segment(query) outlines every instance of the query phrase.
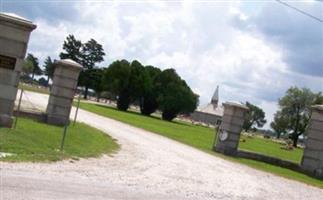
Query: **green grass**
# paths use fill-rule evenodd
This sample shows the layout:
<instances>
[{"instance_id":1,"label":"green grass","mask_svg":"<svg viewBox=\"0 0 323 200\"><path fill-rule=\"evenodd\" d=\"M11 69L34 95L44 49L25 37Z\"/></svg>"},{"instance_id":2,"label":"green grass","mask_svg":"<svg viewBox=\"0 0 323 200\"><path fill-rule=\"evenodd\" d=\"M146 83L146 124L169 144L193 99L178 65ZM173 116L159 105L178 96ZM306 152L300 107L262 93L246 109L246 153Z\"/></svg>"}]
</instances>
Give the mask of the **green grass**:
<instances>
[{"instance_id":1,"label":"green grass","mask_svg":"<svg viewBox=\"0 0 323 200\"><path fill-rule=\"evenodd\" d=\"M303 153L303 149L297 148L293 150L290 151L281 149L282 146L279 144L274 142L269 139L258 138L258 137L249 138L245 136L240 137L246 140L244 141L246 142L240 142L239 144L239 148L242 149L250 151L256 152L278 158L290 161L297 163L300 163L302 158Z\"/></svg>"},{"instance_id":2,"label":"green grass","mask_svg":"<svg viewBox=\"0 0 323 200\"><path fill-rule=\"evenodd\" d=\"M24 162L28 161L35 162L43 162L56 161L71 158L75 159L80 158L97 157L103 154L109 154L115 152L119 147L115 140L101 131L82 123L78 123L74 126L69 126L65 140L64 150L63 152L59 151L63 131L63 127L54 126L28 119L20 118L16 129L0 128L0 152L12 153L15 155L2 158L0 158L0 161Z\"/></svg>"},{"instance_id":3,"label":"green grass","mask_svg":"<svg viewBox=\"0 0 323 200\"><path fill-rule=\"evenodd\" d=\"M260 170L274 174L278 175L285 178L298 181L303 183L321 188L323 188L323 180L317 179L309 176L305 174L301 173L295 171L280 167L261 162L256 161L254 160L239 158L228 158L233 161L241 163Z\"/></svg>"},{"instance_id":4,"label":"green grass","mask_svg":"<svg viewBox=\"0 0 323 200\"><path fill-rule=\"evenodd\" d=\"M257 169L278 175L290 179L295 180L318 187L323 188L323 181L318 179L313 178L304 174L287 169L261 162L248 159L229 157L212 151L212 146L215 135L214 129L209 128L176 121L172 122L163 121L156 117L149 117L141 115L135 112L123 112L111 107L87 103L82 102L80 105L81 108L98 114L107 117L159 134L196 148L211 154L221 157L225 159L244 164ZM260 153L292 161L299 163L302 156L302 149L297 149L292 151L288 151L280 149L280 145L269 140L258 138L245 138L247 142L240 142L240 148L243 149Z\"/></svg>"},{"instance_id":5,"label":"green grass","mask_svg":"<svg viewBox=\"0 0 323 200\"><path fill-rule=\"evenodd\" d=\"M33 92L45 94L49 94L49 88L42 87L38 87L37 85L24 84L20 83L18 87L20 89L22 89Z\"/></svg>"}]
</instances>

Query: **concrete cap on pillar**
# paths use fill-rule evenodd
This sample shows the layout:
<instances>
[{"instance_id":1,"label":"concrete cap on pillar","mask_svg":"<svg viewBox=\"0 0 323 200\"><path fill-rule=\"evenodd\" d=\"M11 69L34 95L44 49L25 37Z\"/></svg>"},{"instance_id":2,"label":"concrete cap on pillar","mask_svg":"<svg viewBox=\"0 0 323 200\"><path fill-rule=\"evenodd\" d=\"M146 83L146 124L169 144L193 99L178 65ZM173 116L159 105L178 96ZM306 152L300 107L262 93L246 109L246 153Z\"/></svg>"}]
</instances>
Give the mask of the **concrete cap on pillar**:
<instances>
[{"instance_id":1,"label":"concrete cap on pillar","mask_svg":"<svg viewBox=\"0 0 323 200\"><path fill-rule=\"evenodd\" d=\"M37 26L30 21L22 17L12 13L0 13L0 22L4 22L12 25L13 26L18 26L24 28L26 30L30 31L34 30Z\"/></svg>"},{"instance_id":2,"label":"concrete cap on pillar","mask_svg":"<svg viewBox=\"0 0 323 200\"><path fill-rule=\"evenodd\" d=\"M64 60L55 61L54 65L57 66L55 65L61 66L73 68L77 70L78 70L82 71L83 69L82 65L81 65L78 63L70 59L62 59Z\"/></svg>"},{"instance_id":3,"label":"concrete cap on pillar","mask_svg":"<svg viewBox=\"0 0 323 200\"><path fill-rule=\"evenodd\" d=\"M317 110L322 112L323 110L323 105L314 105L310 108L312 108L312 110Z\"/></svg>"},{"instance_id":4,"label":"concrete cap on pillar","mask_svg":"<svg viewBox=\"0 0 323 200\"><path fill-rule=\"evenodd\" d=\"M228 101L230 102L225 102L224 101L223 106L227 106L240 108L244 110L249 110L249 108L245 105L239 102L238 102Z\"/></svg>"}]
</instances>

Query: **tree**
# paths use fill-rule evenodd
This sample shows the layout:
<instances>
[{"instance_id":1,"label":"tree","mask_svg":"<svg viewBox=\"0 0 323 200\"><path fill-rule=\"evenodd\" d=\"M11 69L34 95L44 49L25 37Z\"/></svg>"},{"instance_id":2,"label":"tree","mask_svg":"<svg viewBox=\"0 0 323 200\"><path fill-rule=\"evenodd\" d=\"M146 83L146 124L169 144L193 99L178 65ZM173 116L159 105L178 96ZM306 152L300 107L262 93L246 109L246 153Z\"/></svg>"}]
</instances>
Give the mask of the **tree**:
<instances>
[{"instance_id":1,"label":"tree","mask_svg":"<svg viewBox=\"0 0 323 200\"><path fill-rule=\"evenodd\" d=\"M69 35L64 42L63 46L63 50L66 52L61 52L60 55L59 55L61 59L70 59L80 64L82 64L82 61L83 57L81 51L82 51L82 47L83 45L81 41L76 39L74 36L75 35Z\"/></svg>"},{"instance_id":2,"label":"tree","mask_svg":"<svg viewBox=\"0 0 323 200\"><path fill-rule=\"evenodd\" d=\"M131 101L130 96L131 91L130 93L129 83L130 79L131 71L130 63L126 60L120 60L122 61L117 60L110 64L108 68L104 71L103 80L103 85L104 89L109 91L116 95L117 97L117 108L120 110L126 111L128 108Z\"/></svg>"},{"instance_id":3,"label":"tree","mask_svg":"<svg viewBox=\"0 0 323 200\"><path fill-rule=\"evenodd\" d=\"M158 68L151 66L146 66L145 69L148 75L145 91L144 91L142 104L140 108L142 114L147 115L149 115L157 110L158 106L157 99L157 93L155 89L156 85L156 78L161 72L162 71Z\"/></svg>"},{"instance_id":4,"label":"tree","mask_svg":"<svg viewBox=\"0 0 323 200\"><path fill-rule=\"evenodd\" d=\"M311 112L310 111L310 107L315 104L323 103L323 99L321 93L313 93L310 89L306 88L301 89L296 87L292 87L287 90L286 95L279 99L279 106L280 110L275 114L279 116L273 123L278 124L282 117L288 121L285 128L285 132L289 133L290 137L293 141L293 146L296 147L297 145L298 139L300 135L304 134L306 128L308 124Z\"/></svg>"},{"instance_id":5,"label":"tree","mask_svg":"<svg viewBox=\"0 0 323 200\"><path fill-rule=\"evenodd\" d=\"M60 53L60 58L63 59L71 59L80 64L83 66L84 70L80 73L79 84L80 85L85 87L84 98L86 99L88 94L88 90L91 84L91 80L90 75L91 71L95 66L95 64L104 61L103 55L104 56L105 54L102 45L98 43L93 39L91 39L87 42L84 44L79 40L76 39L73 35L69 35L64 42L63 47L64 52Z\"/></svg>"},{"instance_id":6,"label":"tree","mask_svg":"<svg viewBox=\"0 0 323 200\"><path fill-rule=\"evenodd\" d=\"M157 101L159 109L162 111L162 118L165 120L170 121L175 118L178 114L183 113L188 113L192 112L196 109L198 100L198 96L194 94L188 86L185 81L180 78L174 69L167 69L162 72L156 77L156 85L155 89L157 93Z\"/></svg>"},{"instance_id":7,"label":"tree","mask_svg":"<svg viewBox=\"0 0 323 200\"><path fill-rule=\"evenodd\" d=\"M46 79L42 77L37 81L40 86L44 86L44 87L48 86L48 83Z\"/></svg>"},{"instance_id":8,"label":"tree","mask_svg":"<svg viewBox=\"0 0 323 200\"><path fill-rule=\"evenodd\" d=\"M44 62L44 73L47 77L47 86L49 82L50 81L48 80L53 78L54 70L54 64L50 56L48 56Z\"/></svg>"},{"instance_id":9,"label":"tree","mask_svg":"<svg viewBox=\"0 0 323 200\"><path fill-rule=\"evenodd\" d=\"M90 70L89 71L89 72L91 83L90 87L95 91L97 97L97 101L99 102L101 95L104 89L103 84L103 77L104 69L102 68L95 68Z\"/></svg>"},{"instance_id":10,"label":"tree","mask_svg":"<svg viewBox=\"0 0 323 200\"><path fill-rule=\"evenodd\" d=\"M98 43L93 39L89 40L89 41L82 45L81 52L81 64L83 65L84 69L80 74L80 85L85 87L84 98L85 99L86 99L88 94L88 90L91 84L91 74L90 76L91 71L95 66L95 64L104 61L103 57L105 54L102 45Z\"/></svg>"},{"instance_id":11,"label":"tree","mask_svg":"<svg viewBox=\"0 0 323 200\"><path fill-rule=\"evenodd\" d=\"M150 80L149 74L148 73L145 69L145 68L139 61L135 60L131 62L130 67L131 70L129 80L129 86L131 103L139 102L140 110L142 110L143 106L144 96L150 85L148 85Z\"/></svg>"},{"instance_id":12,"label":"tree","mask_svg":"<svg viewBox=\"0 0 323 200\"><path fill-rule=\"evenodd\" d=\"M34 76L37 75L42 75L42 70L40 68L38 58L36 57L32 54L28 54L26 59L25 60L25 69L27 73L30 69L32 75L31 77L32 81L34 80Z\"/></svg>"},{"instance_id":13,"label":"tree","mask_svg":"<svg viewBox=\"0 0 323 200\"><path fill-rule=\"evenodd\" d=\"M278 139L280 138L281 134L286 134L286 132L288 124L288 118L286 116L282 115L281 111L278 111L274 116L274 121L270 123L271 128L275 131Z\"/></svg>"},{"instance_id":14,"label":"tree","mask_svg":"<svg viewBox=\"0 0 323 200\"><path fill-rule=\"evenodd\" d=\"M22 79L29 82L29 81L32 82L30 75L32 74L33 68L33 63L30 61L32 60L26 59L23 61L22 70Z\"/></svg>"},{"instance_id":15,"label":"tree","mask_svg":"<svg viewBox=\"0 0 323 200\"><path fill-rule=\"evenodd\" d=\"M243 126L244 129L247 133L250 129L254 129L263 127L266 122L267 122L265 118L265 112L259 107L248 102L246 102L246 106L250 109L249 110L245 118L245 120Z\"/></svg>"}]
</instances>

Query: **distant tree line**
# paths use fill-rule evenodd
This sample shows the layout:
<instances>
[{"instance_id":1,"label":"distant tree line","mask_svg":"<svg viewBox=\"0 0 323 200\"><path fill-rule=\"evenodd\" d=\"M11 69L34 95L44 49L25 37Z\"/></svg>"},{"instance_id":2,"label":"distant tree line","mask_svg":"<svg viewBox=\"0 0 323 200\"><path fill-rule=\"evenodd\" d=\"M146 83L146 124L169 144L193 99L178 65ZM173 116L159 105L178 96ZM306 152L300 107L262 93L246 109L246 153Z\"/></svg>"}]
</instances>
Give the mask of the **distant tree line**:
<instances>
[{"instance_id":1,"label":"distant tree line","mask_svg":"<svg viewBox=\"0 0 323 200\"><path fill-rule=\"evenodd\" d=\"M29 53L24 61L22 66L22 70L21 79L25 82L33 83L34 82L39 82L37 83L43 86L48 86L49 80L53 77L54 69L52 58L48 57L45 59L43 67L43 71L40 66L38 58L34 56L35 55ZM48 78L41 78L37 81L35 81L35 75L39 76L44 75Z\"/></svg>"}]
</instances>

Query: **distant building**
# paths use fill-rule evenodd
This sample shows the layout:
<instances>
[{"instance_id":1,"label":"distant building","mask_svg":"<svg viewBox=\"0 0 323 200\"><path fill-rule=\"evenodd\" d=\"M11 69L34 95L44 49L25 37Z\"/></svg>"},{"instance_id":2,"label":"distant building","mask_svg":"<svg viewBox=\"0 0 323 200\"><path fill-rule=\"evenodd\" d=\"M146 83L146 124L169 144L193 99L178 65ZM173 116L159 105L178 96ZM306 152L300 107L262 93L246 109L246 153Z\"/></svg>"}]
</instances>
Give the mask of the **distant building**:
<instances>
[{"instance_id":1,"label":"distant building","mask_svg":"<svg viewBox=\"0 0 323 200\"><path fill-rule=\"evenodd\" d=\"M219 87L218 85L211 99L211 102L209 103L205 106L198 109L191 114L191 119L196 122L204 123L204 124L216 126L220 125L221 121L222 121L223 111L224 110L222 105L219 106Z\"/></svg>"}]
</instances>

